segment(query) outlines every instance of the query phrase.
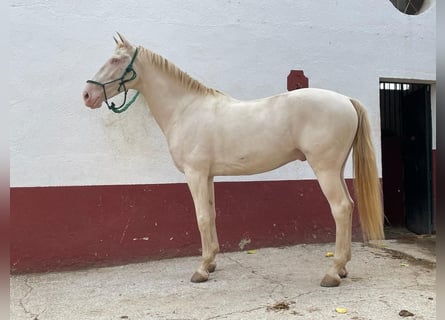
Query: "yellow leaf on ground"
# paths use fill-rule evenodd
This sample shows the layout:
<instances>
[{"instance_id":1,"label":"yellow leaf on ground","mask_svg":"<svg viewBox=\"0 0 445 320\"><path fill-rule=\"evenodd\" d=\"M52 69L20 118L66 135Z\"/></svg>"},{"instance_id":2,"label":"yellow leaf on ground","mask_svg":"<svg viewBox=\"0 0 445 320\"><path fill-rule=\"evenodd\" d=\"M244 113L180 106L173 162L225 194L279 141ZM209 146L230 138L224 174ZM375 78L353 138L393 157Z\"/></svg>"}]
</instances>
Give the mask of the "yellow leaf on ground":
<instances>
[{"instance_id":1,"label":"yellow leaf on ground","mask_svg":"<svg viewBox=\"0 0 445 320\"><path fill-rule=\"evenodd\" d=\"M333 257L334 255L334 253L332 252L328 252L324 255L327 257Z\"/></svg>"},{"instance_id":2,"label":"yellow leaf on ground","mask_svg":"<svg viewBox=\"0 0 445 320\"><path fill-rule=\"evenodd\" d=\"M407 263L401 263L400 266L404 267L408 267L410 265Z\"/></svg>"},{"instance_id":3,"label":"yellow leaf on ground","mask_svg":"<svg viewBox=\"0 0 445 320\"><path fill-rule=\"evenodd\" d=\"M334 310L338 313L343 314L347 313L347 309L346 308L338 307Z\"/></svg>"}]
</instances>

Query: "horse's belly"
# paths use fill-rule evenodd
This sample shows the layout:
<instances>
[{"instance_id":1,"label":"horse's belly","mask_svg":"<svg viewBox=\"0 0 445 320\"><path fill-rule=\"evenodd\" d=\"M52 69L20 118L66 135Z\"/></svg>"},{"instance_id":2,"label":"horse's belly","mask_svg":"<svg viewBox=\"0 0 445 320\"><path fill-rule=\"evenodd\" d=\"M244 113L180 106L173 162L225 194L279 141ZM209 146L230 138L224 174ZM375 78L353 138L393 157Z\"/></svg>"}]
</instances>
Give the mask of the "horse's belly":
<instances>
[{"instance_id":1,"label":"horse's belly","mask_svg":"<svg viewBox=\"0 0 445 320\"><path fill-rule=\"evenodd\" d=\"M275 169L295 160L305 161L306 159L303 153L298 150L293 150L285 152L271 152L267 151L262 152L258 151L258 152L247 154L241 154L236 157L229 157L225 156L215 160L211 170L212 175L216 176L233 175L248 175L266 172Z\"/></svg>"}]
</instances>

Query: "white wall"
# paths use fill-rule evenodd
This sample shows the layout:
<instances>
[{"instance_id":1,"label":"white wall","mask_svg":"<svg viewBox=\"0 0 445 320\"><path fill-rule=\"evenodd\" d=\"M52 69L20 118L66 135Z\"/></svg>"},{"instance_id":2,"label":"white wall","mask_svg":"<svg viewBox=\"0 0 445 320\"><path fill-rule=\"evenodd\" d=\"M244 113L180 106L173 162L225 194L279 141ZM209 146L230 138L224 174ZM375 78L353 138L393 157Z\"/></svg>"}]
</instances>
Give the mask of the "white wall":
<instances>
[{"instance_id":1,"label":"white wall","mask_svg":"<svg viewBox=\"0 0 445 320\"><path fill-rule=\"evenodd\" d=\"M10 45L12 52L9 94L12 129L10 145L11 186L81 185L184 182L182 175L176 171L169 156L164 139L141 100L124 113L117 116L105 108L93 111L83 106L81 95L85 82L111 54L114 48L112 37L115 31L121 32L131 41L163 55L203 83L241 99L258 98L286 91L286 78L290 69L303 69L313 87L332 89L357 98L368 107L374 132L374 142L380 159L379 96L379 79L383 77L435 81L435 6L418 16L407 16L396 10L388 0L372 1L343 0L309 1L282 0L220 1L189 0L159 1L103 1L12 0L10 6ZM269 173L250 177L229 178L235 180L286 179L310 179L313 175L307 164L295 163ZM348 165L346 177L352 176Z\"/></svg>"}]
</instances>

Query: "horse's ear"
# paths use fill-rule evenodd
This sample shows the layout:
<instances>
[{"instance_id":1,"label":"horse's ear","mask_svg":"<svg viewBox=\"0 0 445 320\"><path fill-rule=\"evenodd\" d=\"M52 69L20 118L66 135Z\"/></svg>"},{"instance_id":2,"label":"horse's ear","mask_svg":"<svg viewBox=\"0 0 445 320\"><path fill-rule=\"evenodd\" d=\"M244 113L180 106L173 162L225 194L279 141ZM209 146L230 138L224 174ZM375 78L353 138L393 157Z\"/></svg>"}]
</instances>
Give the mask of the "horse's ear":
<instances>
[{"instance_id":1,"label":"horse's ear","mask_svg":"<svg viewBox=\"0 0 445 320\"><path fill-rule=\"evenodd\" d=\"M116 43L119 47L131 47L131 45L120 33L116 32L117 36L117 38L115 37L113 37Z\"/></svg>"},{"instance_id":2,"label":"horse's ear","mask_svg":"<svg viewBox=\"0 0 445 320\"><path fill-rule=\"evenodd\" d=\"M119 41L116 37L117 36L113 36L113 38L117 46L120 46L120 42Z\"/></svg>"}]
</instances>

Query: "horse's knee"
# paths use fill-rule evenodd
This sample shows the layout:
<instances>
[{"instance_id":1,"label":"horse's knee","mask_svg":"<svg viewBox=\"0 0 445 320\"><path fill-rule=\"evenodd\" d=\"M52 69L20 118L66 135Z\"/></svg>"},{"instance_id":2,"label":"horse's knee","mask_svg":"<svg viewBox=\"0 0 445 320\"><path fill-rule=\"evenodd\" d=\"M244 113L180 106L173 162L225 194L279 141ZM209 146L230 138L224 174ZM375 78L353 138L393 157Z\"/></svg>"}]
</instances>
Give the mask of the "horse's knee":
<instances>
[{"instance_id":1,"label":"horse's knee","mask_svg":"<svg viewBox=\"0 0 445 320\"><path fill-rule=\"evenodd\" d=\"M200 231L209 231L211 219L208 214L201 214L197 215L197 221L198 227Z\"/></svg>"}]
</instances>

